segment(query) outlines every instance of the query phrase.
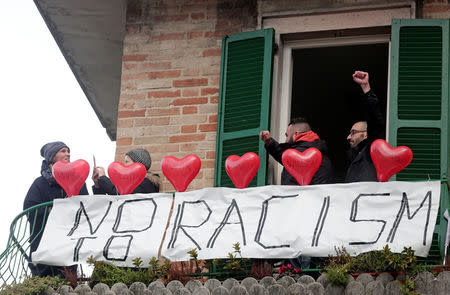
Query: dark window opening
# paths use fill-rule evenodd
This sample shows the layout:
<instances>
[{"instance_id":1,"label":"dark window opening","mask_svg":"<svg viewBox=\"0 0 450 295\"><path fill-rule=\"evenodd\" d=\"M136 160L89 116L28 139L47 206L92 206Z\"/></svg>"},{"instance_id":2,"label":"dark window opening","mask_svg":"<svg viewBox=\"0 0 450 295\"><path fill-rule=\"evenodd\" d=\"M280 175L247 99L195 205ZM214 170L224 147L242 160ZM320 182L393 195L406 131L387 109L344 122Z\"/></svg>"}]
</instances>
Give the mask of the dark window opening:
<instances>
[{"instance_id":1,"label":"dark window opening","mask_svg":"<svg viewBox=\"0 0 450 295\"><path fill-rule=\"evenodd\" d=\"M308 119L314 131L323 139L327 141L328 145L330 158L334 165L336 182L344 182L347 165L346 151L349 147L346 139L353 124L364 119L360 97L362 93L361 88L352 80L352 75L355 70L361 70L369 73L371 87L378 97L384 117L386 118L386 102L388 78L388 43L377 44L330 47L293 50L293 71L291 113L291 118L302 116Z\"/></svg>"}]
</instances>

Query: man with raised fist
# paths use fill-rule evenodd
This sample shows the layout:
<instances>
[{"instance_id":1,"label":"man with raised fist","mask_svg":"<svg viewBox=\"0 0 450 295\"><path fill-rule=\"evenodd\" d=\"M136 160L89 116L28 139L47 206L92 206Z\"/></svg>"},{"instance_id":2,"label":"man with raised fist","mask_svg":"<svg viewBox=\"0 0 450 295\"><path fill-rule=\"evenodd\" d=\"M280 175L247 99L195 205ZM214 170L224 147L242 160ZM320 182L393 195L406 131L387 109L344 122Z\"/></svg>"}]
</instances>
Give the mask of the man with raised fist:
<instances>
[{"instance_id":1,"label":"man with raised fist","mask_svg":"<svg viewBox=\"0 0 450 295\"><path fill-rule=\"evenodd\" d=\"M380 110L379 102L377 97L371 89L369 82L369 73L361 71L355 71L353 75L353 81L359 85L363 92L362 101L364 108L364 113L365 121L359 121L354 123L347 137L350 147L350 149L347 154L350 163L346 175L345 182L377 181L377 173L371 158L370 151L370 146L375 139L384 138L385 126L385 122L382 114Z\"/></svg>"}]
</instances>

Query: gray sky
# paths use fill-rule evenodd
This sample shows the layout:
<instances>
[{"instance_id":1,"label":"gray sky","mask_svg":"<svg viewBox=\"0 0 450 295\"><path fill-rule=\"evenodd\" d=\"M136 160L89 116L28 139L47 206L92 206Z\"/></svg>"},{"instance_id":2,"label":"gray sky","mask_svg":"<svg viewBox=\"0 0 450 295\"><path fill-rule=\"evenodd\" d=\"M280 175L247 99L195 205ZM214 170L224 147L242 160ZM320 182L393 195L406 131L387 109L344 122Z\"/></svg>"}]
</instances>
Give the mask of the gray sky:
<instances>
[{"instance_id":1,"label":"gray sky","mask_svg":"<svg viewBox=\"0 0 450 295\"><path fill-rule=\"evenodd\" d=\"M90 163L92 173L93 160L91 156L95 155L97 164L106 167L114 160L115 142L111 142L76 80L52 36L32 0L18 0L14 1L0 1L0 20L1 40L0 52L1 60L0 83L1 88L0 111L1 140L0 151L3 160L0 172L0 182L2 202L0 208L0 252L5 249L11 221L21 212L24 198L31 184L40 174L41 157L40 148L47 142L59 140L64 142L71 148L71 160L84 159ZM90 194L92 182L89 175L87 183Z\"/></svg>"}]
</instances>

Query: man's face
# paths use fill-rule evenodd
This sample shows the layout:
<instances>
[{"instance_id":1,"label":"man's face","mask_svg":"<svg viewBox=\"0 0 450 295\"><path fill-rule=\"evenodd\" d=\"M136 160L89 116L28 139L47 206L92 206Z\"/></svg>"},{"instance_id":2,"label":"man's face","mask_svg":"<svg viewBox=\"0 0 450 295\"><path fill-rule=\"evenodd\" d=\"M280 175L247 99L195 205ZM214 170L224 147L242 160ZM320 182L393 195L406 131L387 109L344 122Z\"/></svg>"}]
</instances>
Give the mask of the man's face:
<instances>
[{"instance_id":1,"label":"man's face","mask_svg":"<svg viewBox=\"0 0 450 295\"><path fill-rule=\"evenodd\" d=\"M347 138L348 141L351 148L355 147L361 142L365 139L367 138L367 125L363 122L358 122L353 125Z\"/></svg>"},{"instance_id":2,"label":"man's face","mask_svg":"<svg viewBox=\"0 0 450 295\"><path fill-rule=\"evenodd\" d=\"M125 165L128 166L134 163L134 162L127 154L125 157Z\"/></svg>"},{"instance_id":3,"label":"man's face","mask_svg":"<svg viewBox=\"0 0 450 295\"><path fill-rule=\"evenodd\" d=\"M58 151L54 157L52 162L55 163L59 161L70 162L70 152L68 148L66 146Z\"/></svg>"},{"instance_id":4,"label":"man's face","mask_svg":"<svg viewBox=\"0 0 450 295\"><path fill-rule=\"evenodd\" d=\"M294 135L295 133L293 129L294 129L292 125L289 125L287 128L287 129L285 133L286 138L285 143L293 143L294 141Z\"/></svg>"}]
</instances>

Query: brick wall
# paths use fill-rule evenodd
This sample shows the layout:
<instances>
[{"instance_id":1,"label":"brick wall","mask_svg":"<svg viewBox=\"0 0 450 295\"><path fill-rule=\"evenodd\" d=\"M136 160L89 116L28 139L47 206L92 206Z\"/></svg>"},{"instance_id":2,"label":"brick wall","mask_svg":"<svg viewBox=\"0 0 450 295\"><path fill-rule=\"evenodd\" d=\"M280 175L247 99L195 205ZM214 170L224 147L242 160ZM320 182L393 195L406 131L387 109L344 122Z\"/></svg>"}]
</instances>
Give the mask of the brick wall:
<instances>
[{"instance_id":1,"label":"brick wall","mask_svg":"<svg viewBox=\"0 0 450 295\"><path fill-rule=\"evenodd\" d=\"M450 5L448 0L424 0L423 3L422 12L423 18L450 18Z\"/></svg>"},{"instance_id":2,"label":"brick wall","mask_svg":"<svg viewBox=\"0 0 450 295\"><path fill-rule=\"evenodd\" d=\"M192 153L200 157L203 164L199 174L188 189L196 189L213 186L220 63L221 47L221 39L223 35L256 29L256 1L240 0L194 0L188 1L166 0L145 0L143 1L128 1L126 31L122 67L122 78L117 127L117 141L116 160L123 161L124 154L132 148L141 147L145 148L150 152L153 161L151 171L161 174L160 161L165 156L170 155L180 158ZM173 191L172 185L163 177L163 191Z\"/></svg>"},{"instance_id":3,"label":"brick wall","mask_svg":"<svg viewBox=\"0 0 450 295\"><path fill-rule=\"evenodd\" d=\"M262 0L260 6L261 13L273 13L291 11L298 11L307 10L314 11L314 10L327 8L332 9L337 9L345 7L348 8L362 6L391 5L396 3L405 3L405 1L381 0L354 0L350 1L346 0ZM417 18L450 18L450 0L416 0L416 12Z\"/></svg>"},{"instance_id":4,"label":"brick wall","mask_svg":"<svg viewBox=\"0 0 450 295\"><path fill-rule=\"evenodd\" d=\"M392 4L396 2L406 2L402 0L333 0L262 0L260 3L260 9L261 13L276 13L280 12L282 13L296 11L312 11L325 9L329 9L334 10L343 8L350 9L353 7L366 6L388 5Z\"/></svg>"}]
</instances>

